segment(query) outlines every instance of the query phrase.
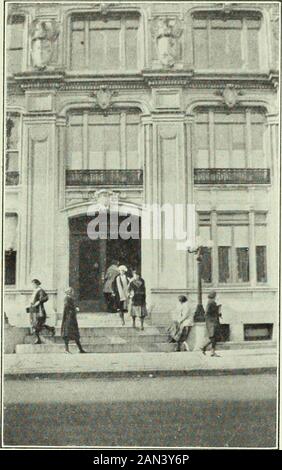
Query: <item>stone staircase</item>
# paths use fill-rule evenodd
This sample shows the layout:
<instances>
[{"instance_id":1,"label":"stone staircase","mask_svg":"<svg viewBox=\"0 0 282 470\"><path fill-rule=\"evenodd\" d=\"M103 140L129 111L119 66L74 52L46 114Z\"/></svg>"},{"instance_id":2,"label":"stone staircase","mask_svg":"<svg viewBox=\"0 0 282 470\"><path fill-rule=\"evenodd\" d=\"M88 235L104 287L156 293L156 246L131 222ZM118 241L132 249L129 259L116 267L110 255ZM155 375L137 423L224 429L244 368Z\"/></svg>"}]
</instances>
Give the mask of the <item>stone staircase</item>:
<instances>
[{"instance_id":1,"label":"stone staircase","mask_svg":"<svg viewBox=\"0 0 282 470\"><path fill-rule=\"evenodd\" d=\"M176 344L168 342L167 328L163 325L159 326L152 325L150 319L147 319L144 325L144 331L140 331L138 320L136 321L137 329L132 329L132 321L128 314L125 314L125 326L121 326L121 322L118 314L96 313L81 313L77 315L80 332L81 342L85 350L90 353L129 353L152 352L173 352ZM49 335L42 335L43 344L38 345L34 345L35 337L28 334L25 338L23 344L17 344L15 351L18 354L55 354L64 352L64 344L60 334L61 317L58 317L56 327L56 333L54 338ZM230 342L218 343L218 349L232 350L241 349L275 348L277 343L270 341ZM77 352L77 348L74 342L70 342L70 352Z\"/></svg>"}]
</instances>

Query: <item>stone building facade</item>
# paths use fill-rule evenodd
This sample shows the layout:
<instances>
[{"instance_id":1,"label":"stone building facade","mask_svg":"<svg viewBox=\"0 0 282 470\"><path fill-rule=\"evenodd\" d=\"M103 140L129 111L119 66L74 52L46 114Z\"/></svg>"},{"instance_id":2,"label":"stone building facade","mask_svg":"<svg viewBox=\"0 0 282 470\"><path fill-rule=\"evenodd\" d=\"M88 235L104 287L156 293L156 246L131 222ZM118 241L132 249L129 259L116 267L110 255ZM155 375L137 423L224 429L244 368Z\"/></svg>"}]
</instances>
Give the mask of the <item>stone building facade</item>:
<instances>
[{"instance_id":1,"label":"stone building facade","mask_svg":"<svg viewBox=\"0 0 282 470\"><path fill-rule=\"evenodd\" d=\"M279 114L278 102L279 30L279 3L238 3L148 2L125 3L60 2L38 3L21 2L7 6L6 45L6 165L5 310L9 318L24 318L24 309L31 292L30 280L35 277L41 279L51 298L49 311L61 312L64 288L70 283L75 289L83 311L101 311L103 276L111 258L117 256L125 263L139 266L146 281L153 323L166 322L178 294L187 293L197 300L197 264L194 255L176 249L177 239L165 240L162 227L160 240L91 240L87 235L89 208L98 207L101 201L126 207L142 227L142 204L195 204L197 215L197 232L204 246L203 277L204 302L209 291L215 288L223 305L224 321L228 326L231 340L275 337L277 309L278 266Z\"/></svg>"}]
</instances>

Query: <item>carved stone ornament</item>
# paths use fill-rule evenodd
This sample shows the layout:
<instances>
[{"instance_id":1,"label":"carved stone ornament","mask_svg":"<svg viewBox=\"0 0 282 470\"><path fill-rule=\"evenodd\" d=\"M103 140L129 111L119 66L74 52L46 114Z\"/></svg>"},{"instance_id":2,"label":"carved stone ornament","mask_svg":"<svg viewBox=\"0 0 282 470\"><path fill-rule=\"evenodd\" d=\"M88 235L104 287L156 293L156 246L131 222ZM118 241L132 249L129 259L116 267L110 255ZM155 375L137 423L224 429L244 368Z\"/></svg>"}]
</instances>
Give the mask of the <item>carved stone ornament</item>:
<instances>
[{"instance_id":1,"label":"carved stone ornament","mask_svg":"<svg viewBox=\"0 0 282 470\"><path fill-rule=\"evenodd\" d=\"M112 191L106 190L108 189L102 189L100 190L95 192L93 196L92 195L93 193L90 195L93 202L93 204L97 205L99 211L105 211L109 210L111 206L117 206L118 204L118 194Z\"/></svg>"},{"instance_id":2,"label":"carved stone ornament","mask_svg":"<svg viewBox=\"0 0 282 470\"><path fill-rule=\"evenodd\" d=\"M156 17L153 22L152 31L153 36L155 40L159 59L162 65L166 67L172 67L175 63L179 56L180 45L179 40L183 30L181 25L181 21L177 18L160 17Z\"/></svg>"},{"instance_id":3,"label":"carved stone ornament","mask_svg":"<svg viewBox=\"0 0 282 470\"><path fill-rule=\"evenodd\" d=\"M31 41L31 53L32 63L33 67L43 71L51 61L54 53L55 47L55 43L59 35L59 31L57 23L53 20L42 20L37 19L32 22L30 31Z\"/></svg>"},{"instance_id":4,"label":"carved stone ornament","mask_svg":"<svg viewBox=\"0 0 282 470\"><path fill-rule=\"evenodd\" d=\"M222 92L222 95L225 103L227 107L231 109L232 108L237 104L238 98L238 93L234 87L235 86L229 85L227 85Z\"/></svg>"},{"instance_id":5,"label":"carved stone ornament","mask_svg":"<svg viewBox=\"0 0 282 470\"><path fill-rule=\"evenodd\" d=\"M112 91L110 90L105 86L106 87L102 87L97 91L92 94L92 96L95 96L97 101L98 106L103 110L107 110L111 105L111 100L113 96L117 94L117 92L116 91Z\"/></svg>"}]
</instances>

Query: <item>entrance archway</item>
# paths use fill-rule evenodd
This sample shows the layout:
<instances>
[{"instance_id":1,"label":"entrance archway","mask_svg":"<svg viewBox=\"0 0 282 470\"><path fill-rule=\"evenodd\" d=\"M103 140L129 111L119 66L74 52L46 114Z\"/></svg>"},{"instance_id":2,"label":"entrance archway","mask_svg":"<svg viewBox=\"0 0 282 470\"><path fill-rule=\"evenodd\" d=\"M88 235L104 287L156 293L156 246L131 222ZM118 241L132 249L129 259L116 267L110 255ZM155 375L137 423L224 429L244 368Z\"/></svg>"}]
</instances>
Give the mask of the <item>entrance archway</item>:
<instances>
[{"instance_id":1,"label":"entrance archway","mask_svg":"<svg viewBox=\"0 0 282 470\"><path fill-rule=\"evenodd\" d=\"M118 260L121 264L125 264L129 270L129 276L133 268L141 269L141 218L135 215L131 215L131 221L134 217L134 228L138 227L138 232L132 233L132 228L128 225L128 230L132 236L127 239L122 238L118 229L120 225L129 215L119 215L115 218L118 222L114 237L112 227L110 228L110 217L107 213L107 225L106 232L103 233L103 238L93 239L89 238L87 228L94 218L84 215L76 216L69 219L69 235L70 239L69 268L69 285L73 287L75 291L76 299L81 311L88 312L98 312L105 311L106 308L103 295L103 288L105 272L113 260Z\"/></svg>"}]
</instances>

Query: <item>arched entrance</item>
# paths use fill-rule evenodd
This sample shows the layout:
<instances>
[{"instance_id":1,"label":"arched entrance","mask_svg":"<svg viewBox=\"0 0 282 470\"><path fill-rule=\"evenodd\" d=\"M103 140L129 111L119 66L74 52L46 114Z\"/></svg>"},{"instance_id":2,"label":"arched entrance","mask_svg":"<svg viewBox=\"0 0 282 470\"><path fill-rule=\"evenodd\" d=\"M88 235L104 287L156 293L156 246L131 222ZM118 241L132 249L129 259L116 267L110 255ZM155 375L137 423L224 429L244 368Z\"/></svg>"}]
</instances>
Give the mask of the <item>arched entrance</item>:
<instances>
[{"instance_id":1,"label":"arched entrance","mask_svg":"<svg viewBox=\"0 0 282 470\"><path fill-rule=\"evenodd\" d=\"M98 312L105 311L105 304L103 296L103 288L105 272L114 259L127 266L130 271L135 268L141 269L141 220L139 216L131 214L130 218L134 223L128 226L129 237L125 239L121 235L120 227L123 221L123 228L129 216L119 214L115 216L116 225L110 227L111 218L109 214L106 214L106 227L103 227L103 233L102 238L93 239L89 237L89 226L95 216L90 217L85 215L76 216L69 219L69 235L70 239L69 268L69 284L74 288L77 301L81 311L88 312Z\"/></svg>"}]
</instances>

